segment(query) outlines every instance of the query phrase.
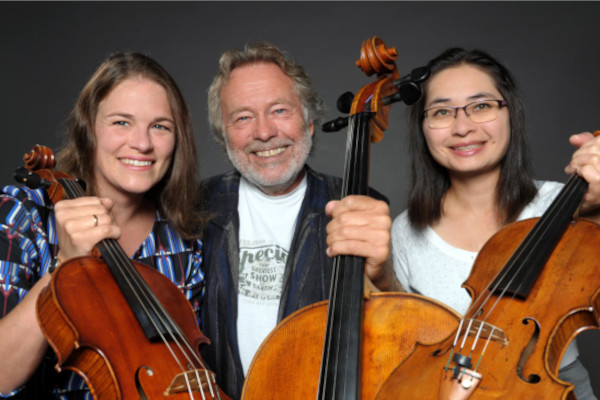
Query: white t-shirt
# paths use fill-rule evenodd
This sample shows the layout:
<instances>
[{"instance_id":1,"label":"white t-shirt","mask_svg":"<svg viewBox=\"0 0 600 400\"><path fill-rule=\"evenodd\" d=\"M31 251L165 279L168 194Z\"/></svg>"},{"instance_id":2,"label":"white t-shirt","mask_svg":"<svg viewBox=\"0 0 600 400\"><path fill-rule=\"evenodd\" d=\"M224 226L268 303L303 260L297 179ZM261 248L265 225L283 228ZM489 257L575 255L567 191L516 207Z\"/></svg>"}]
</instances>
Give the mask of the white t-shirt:
<instances>
[{"instance_id":1,"label":"white t-shirt","mask_svg":"<svg viewBox=\"0 0 600 400\"><path fill-rule=\"evenodd\" d=\"M240 254L237 327L239 351L245 375L260 344L276 325L285 267L298 215L306 190L306 176L300 183L292 192L279 196L268 196L242 177L240 181L238 211L240 220L239 243Z\"/></svg>"},{"instance_id":2,"label":"white t-shirt","mask_svg":"<svg viewBox=\"0 0 600 400\"><path fill-rule=\"evenodd\" d=\"M461 286L468 277L476 257L478 253L465 250L452 246L443 240L430 226L421 231L415 230L409 223L407 210L394 219L392 230L392 246L395 273L406 291L433 298L446 304L462 314L466 312L471 302L471 298L467 291ZM537 196L527 205L517 219L519 220L541 216L564 186L560 183L535 181L539 191ZM578 353L575 340L565 353L560 366L567 365L577 359Z\"/></svg>"}]
</instances>

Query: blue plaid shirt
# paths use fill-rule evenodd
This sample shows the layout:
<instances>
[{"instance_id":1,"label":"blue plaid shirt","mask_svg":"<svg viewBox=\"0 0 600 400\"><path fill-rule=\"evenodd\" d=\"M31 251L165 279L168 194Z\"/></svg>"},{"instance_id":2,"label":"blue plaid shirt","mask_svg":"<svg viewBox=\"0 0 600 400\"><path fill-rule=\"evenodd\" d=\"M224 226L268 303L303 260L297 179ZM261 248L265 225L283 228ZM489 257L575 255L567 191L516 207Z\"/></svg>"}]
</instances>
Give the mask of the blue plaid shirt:
<instances>
[{"instance_id":1,"label":"blue plaid shirt","mask_svg":"<svg viewBox=\"0 0 600 400\"><path fill-rule=\"evenodd\" d=\"M7 314L28 294L31 287L47 272L50 262L58 251L54 214L42 189L34 190L23 187L5 186L0 193L0 319ZM202 241L198 239L194 241L188 241L181 238L164 218L157 212L153 229L132 258L154 267L178 286L192 305L198 320L203 293L204 275L201 265L202 261ZM65 371L59 374L54 369L57 360L50 349L47 355L30 383L11 393L0 394L0 398L9 398L22 396L26 398L93 399L83 379L73 372ZM35 386L35 396L26 393ZM47 392L39 393L41 385Z\"/></svg>"}]
</instances>

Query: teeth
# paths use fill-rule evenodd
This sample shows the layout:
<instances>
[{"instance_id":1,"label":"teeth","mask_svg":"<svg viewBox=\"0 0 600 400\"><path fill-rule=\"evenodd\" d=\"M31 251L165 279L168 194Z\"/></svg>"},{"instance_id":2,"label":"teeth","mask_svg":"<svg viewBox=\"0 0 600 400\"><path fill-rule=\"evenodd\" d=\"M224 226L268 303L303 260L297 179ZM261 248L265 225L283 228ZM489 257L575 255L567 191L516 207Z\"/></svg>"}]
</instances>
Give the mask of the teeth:
<instances>
[{"instance_id":1,"label":"teeth","mask_svg":"<svg viewBox=\"0 0 600 400\"><path fill-rule=\"evenodd\" d=\"M280 147L282 148L272 149L272 150L256 152L256 154L260 157L269 157L277 155L283 152L285 149L284 147Z\"/></svg>"},{"instance_id":2,"label":"teeth","mask_svg":"<svg viewBox=\"0 0 600 400\"><path fill-rule=\"evenodd\" d=\"M462 151L466 151L474 149L483 146L480 144L474 144L470 145L461 147L455 147L456 150Z\"/></svg>"},{"instance_id":3,"label":"teeth","mask_svg":"<svg viewBox=\"0 0 600 400\"><path fill-rule=\"evenodd\" d=\"M149 166L153 163L150 161L143 161L128 159L121 159L122 162L129 165L136 166Z\"/></svg>"}]
</instances>

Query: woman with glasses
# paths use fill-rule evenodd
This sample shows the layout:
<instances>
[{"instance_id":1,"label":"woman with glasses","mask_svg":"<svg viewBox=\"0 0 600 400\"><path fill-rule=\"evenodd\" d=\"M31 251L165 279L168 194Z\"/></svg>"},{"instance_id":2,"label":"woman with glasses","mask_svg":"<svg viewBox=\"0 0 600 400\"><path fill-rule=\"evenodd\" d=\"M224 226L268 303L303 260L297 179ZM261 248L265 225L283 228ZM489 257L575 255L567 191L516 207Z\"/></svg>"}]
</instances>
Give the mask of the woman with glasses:
<instances>
[{"instance_id":1,"label":"woman with glasses","mask_svg":"<svg viewBox=\"0 0 600 400\"><path fill-rule=\"evenodd\" d=\"M462 313L466 313L472 298L461 285L467 278L477 254L487 240L508 223L541 215L563 187L560 183L533 180L526 142L523 102L511 73L501 64L485 52L452 48L428 63L432 74L424 86L424 96L410 109L410 150L412 167L407 210L395 219L392 229L394 269L405 290L434 298ZM600 140L587 132L571 136L570 143L578 148L566 169L567 173L577 172L590 184L581 209L591 211L600 203L600 166L592 162L598 155ZM578 359L577 345L573 343L567 350L561 363L560 378L574 383L577 399L595 399L587 372Z\"/></svg>"}]
</instances>

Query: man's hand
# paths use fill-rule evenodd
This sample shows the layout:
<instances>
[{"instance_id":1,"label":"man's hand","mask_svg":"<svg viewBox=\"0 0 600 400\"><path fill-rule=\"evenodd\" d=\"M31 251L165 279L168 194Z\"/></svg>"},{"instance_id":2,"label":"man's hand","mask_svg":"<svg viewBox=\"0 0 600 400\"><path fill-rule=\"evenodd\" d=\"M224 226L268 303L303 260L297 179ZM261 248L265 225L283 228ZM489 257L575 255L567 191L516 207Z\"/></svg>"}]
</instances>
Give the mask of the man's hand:
<instances>
[{"instance_id":1,"label":"man's hand","mask_svg":"<svg viewBox=\"0 0 600 400\"><path fill-rule=\"evenodd\" d=\"M365 272L368 279L380 290L396 290L400 287L391 264L388 260L390 253L390 231L392 222L389 213L389 208L386 203L367 196L352 195L345 198L340 201L330 201L326 206L326 214L333 218L327 226L327 254L331 257L339 255L352 255L366 258Z\"/></svg>"}]
</instances>

